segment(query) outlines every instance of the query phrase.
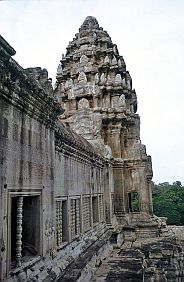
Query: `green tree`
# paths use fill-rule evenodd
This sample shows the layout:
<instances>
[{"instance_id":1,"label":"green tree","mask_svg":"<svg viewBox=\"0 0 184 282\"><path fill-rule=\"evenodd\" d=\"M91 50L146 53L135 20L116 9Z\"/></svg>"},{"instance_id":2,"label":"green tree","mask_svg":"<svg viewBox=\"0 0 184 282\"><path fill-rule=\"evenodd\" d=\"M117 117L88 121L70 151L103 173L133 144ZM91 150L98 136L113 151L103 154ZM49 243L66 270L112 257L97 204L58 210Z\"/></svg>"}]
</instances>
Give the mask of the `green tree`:
<instances>
[{"instance_id":1,"label":"green tree","mask_svg":"<svg viewBox=\"0 0 184 282\"><path fill-rule=\"evenodd\" d=\"M162 217L167 217L167 222L168 224L179 225L184 225L184 186L182 186L180 181L175 181L172 185L167 182L164 182L157 185L154 185L153 192L153 207L155 215Z\"/></svg>"}]
</instances>

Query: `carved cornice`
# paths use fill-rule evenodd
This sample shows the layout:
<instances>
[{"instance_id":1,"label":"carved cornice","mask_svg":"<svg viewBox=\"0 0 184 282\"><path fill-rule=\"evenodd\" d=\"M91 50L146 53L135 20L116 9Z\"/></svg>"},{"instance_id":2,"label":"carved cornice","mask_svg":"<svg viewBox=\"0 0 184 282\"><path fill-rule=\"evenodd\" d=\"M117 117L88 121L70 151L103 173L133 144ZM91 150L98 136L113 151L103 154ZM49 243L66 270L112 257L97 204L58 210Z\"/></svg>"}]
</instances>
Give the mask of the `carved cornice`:
<instances>
[{"instance_id":1,"label":"carved cornice","mask_svg":"<svg viewBox=\"0 0 184 282\"><path fill-rule=\"evenodd\" d=\"M69 126L67 126L63 125L65 124L59 123L56 129L55 134L55 139L56 151L60 152L67 156L77 159L81 161L89 162L92 165L103 167L106 164L107 160L101 156L97 154L94 147L85 139L79 135L74 132Z\"/></svg>"},{"instance_id":2,"label":"carved cornice","mask_svg":"<svg viewBox=\"0 0 184 282\"><path fill-rule=\"evenodd\" d=\"M37 81L26 74L25 70L12 58L7 56L2 56L0 51L0 98L3 99L14 106L23 111L30 116L40 121L48 126L53 127L59 115L63 113L63 110L59 104L55 102L54 98L47 95L45 91ZM3 48L4 54L7 52Z\"/></svg>"}]
</instances>

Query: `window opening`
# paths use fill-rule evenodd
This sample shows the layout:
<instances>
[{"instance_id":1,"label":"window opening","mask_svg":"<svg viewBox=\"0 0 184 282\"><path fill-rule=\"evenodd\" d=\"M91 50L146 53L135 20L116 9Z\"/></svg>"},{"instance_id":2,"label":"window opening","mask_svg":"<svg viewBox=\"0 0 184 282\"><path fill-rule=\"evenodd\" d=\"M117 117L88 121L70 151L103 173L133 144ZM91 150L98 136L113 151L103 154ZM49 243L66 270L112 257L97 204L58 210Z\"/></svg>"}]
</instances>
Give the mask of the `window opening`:
<instances>
[{"instance_id":1,"label":"window opening","mask_svg":"<svg viewBox=\"0 0 184 282\"><path fill-rule=\"evenodd\" d=\"M93 196L95 197L92 197L92 204L93 218L93 223L97 223L99 221L98 208L98 200L97 196Z\"/></svg>"},{"instance_id":2,"label":"window opening","mask_svg":"<svg viewBox=\"0 0 184 282\"><path fill-rule=\"evenodd\" d=\"M139 212L139 197L137 192L130 192L132 193L128 193L129 210L131 212Z\"/></svg>"},{"instance_id":3,"label":"window opening","mask_svg":"<svg viewBox=\"0 0 184 282\"><path fill-rule=\"evenodd\" d=\"M76 236L80 234L80 199L71 199L70 202L70 211L71 215L70 213L71 219L71 237L72 239L76 237Z\"/></svg>"},{"instance_id":4,"label":"window opening","mask_svg":"<svg viewBox=\"0 0 184 282\"><path fill-rule=\"evenodd\" d=\"M91 226L91 198L88 196L84 197L83 197L82 203L83 213L83 226L84 232L88 230L89 230L89 229Z\"/></svg>"},{"instance_id":5,"label":"window opening","mask_svg":"<svg viewBox=\"0 0 184 282\"><path fill-rule=\"evenodd\" d=\"M67 201L65 200L61 201L57 201L56 204L56 231L57 245L59 246L62 242L66 242L68 240L67 229Z\"/></svg>"}]
</instances>

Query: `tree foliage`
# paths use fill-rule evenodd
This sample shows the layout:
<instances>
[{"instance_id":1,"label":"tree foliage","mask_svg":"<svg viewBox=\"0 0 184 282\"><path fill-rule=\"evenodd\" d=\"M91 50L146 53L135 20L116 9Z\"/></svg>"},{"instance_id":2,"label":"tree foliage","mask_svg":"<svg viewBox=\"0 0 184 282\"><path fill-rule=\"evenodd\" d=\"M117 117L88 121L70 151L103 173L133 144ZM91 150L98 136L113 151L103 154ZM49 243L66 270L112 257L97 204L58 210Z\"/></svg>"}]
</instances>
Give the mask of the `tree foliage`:
<instances>
[{"instance_id":1,"label":"tree foliage","mask_svg":"<svg viewBox=\"0 0 184 282\"><path fill-rule=\"evenodd\" d=\"M154 185L153 192L153 204L154 214L160 217L167 217L167 224L176 225L184 225L184 185L183 187L180 181L177 181L172 184L170 184L167 182L161 183L157 185Z\"/></svg>"}]
</instances>

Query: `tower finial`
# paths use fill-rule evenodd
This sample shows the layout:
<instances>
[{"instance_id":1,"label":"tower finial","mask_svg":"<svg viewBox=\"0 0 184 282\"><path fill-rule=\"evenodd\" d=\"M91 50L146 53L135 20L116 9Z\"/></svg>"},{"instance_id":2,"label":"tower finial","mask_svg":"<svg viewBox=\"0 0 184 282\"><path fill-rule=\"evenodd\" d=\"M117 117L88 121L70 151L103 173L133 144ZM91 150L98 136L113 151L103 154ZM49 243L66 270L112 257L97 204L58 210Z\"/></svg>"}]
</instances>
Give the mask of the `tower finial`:
<instances>
[{"instance_id":1,"label":"tower finial","mask_svg":"<svg viewBox=\"0 0 184 282\"><path fill-rule=\"evenodd\" d=\"M98 29L99 27L98 21L97 21L95 17L91 16L87 16L84 21L81 27L83 29Z\"/></svg>"}]
</instances>

